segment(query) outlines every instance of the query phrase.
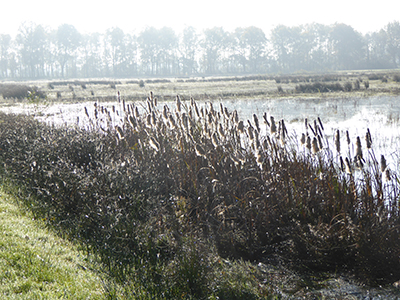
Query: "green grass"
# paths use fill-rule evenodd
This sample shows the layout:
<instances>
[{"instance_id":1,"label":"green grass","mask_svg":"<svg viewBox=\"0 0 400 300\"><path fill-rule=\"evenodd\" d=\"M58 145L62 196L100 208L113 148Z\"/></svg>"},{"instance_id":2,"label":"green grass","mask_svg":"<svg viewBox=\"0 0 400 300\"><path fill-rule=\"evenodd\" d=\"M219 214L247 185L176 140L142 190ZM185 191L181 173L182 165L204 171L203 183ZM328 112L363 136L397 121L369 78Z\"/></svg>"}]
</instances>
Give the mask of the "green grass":
<instances>
[{"instance_id":1,"label":"green grass","mask_svg":"<svg viewBox=\"0 0 400 300\"><path fill-rule=\"evenodd\" d=\"M101 279L96 273L89 268L86 256L72 243L58 237L44 227L41 220L34 220L32 215L23 208L19 206L15 199L0 190L0 299L104 299L104 291Z\"/></svg>"}]
</instances>

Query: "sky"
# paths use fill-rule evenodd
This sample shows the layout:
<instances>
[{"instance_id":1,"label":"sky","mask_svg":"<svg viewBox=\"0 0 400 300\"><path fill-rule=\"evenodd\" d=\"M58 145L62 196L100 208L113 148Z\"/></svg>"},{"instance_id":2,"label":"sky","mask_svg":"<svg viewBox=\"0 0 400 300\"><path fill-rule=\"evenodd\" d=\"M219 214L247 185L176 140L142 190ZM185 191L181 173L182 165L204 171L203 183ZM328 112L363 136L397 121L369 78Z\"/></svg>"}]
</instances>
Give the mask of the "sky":
<instances>
[{"instance_id":1,"label":"sky","mask_svg":"<svg viewBox=\"0 0 400 300\"><path fill-rule=\"evenodd\" d=\"M363 34L380 30L390 22L400 21L400 1L396 0L385 1L343 0L328 1L314 0L244 0L202 0L198 1L180 0L117 0L107 1L95 0L69 0L64 2L52 0L0 0L5 3L0 4L1 13L0 20L0 34L7 34L16 35L20 26L25 22L31 22L54 29L63 24L73 24L80 33L105 32L108 28L119 27L127 33L137 33L149 26L160 28L164 26L171 27L178 33L186 26L192 26L198 30L210 28L217 26L232 32L237 27L255 26L261 28L268 35L273 28L278 25L295 26L314 22L329 25L336 23L345 23Z\"/></svg>"}]
</instances>

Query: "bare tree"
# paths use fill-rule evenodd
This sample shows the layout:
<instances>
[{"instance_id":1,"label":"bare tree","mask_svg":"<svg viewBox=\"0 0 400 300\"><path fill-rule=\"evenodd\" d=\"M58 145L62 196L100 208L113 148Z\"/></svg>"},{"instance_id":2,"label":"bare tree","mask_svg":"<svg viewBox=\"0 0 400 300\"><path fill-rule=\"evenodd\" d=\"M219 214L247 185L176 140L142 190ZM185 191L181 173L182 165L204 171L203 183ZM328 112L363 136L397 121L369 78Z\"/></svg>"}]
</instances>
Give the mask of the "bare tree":
<instances>
[{"instance_id":1,"label":"bare tree","mask_svg":"<svg viewBox=\"0 0 400 300\"><path fill-rule=\"evenodd\" d=\"M58 27L56 34L56 38L57 54L56 59L60 65L61 71L61 76L64 77L70 71L69 74L70 76L74 75L75 71L77 57L76 56L78 47L80 46L81 40L81 35L73 25L63 24ZM70 63L70 70L66 68L68 63Z\"/></svg>"}]
</instances>

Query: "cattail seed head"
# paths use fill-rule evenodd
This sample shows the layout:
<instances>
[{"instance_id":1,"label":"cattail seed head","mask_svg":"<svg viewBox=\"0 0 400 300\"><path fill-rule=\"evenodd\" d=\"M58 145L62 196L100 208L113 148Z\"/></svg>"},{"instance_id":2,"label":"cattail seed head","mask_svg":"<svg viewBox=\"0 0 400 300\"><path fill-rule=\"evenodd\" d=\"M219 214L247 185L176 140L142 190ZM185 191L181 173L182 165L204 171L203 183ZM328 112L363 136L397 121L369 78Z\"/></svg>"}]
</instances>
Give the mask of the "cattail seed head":
<instances>
[{"instance_id":1,"label":"cattail seed head","mask_svg":"<svg viewBox=\"0 0 400 300\"><path fill-rule=\"evenodd\" d=\"M387 166L386 160L384 156L385 155L381 155L380 163L381 167L381 171L382 173L386 170Z\"/></svg>"},{"instance_id":2,"label":"cattail seed head","mask_svg":"<svg viewBox=\"0 0 400 300\"><path fill-rule=\"evenodd\" d=\"M152 105L150 100L148 98L146 102L147 102L147 104L149 113L150 112L152 112Z\"/></svg>"},{"instance_id":3,"label":"cattail seed head","mask_svg":"<svg viewBox=\"0 0 400 300\"><path fill-rule=\"evenodd\" d=\"M233 113L233 121L236 123L234 124L238 124L239 123L239 119L238 115L237 110L234 110Z\"/></svg>"},{"instance_id":4,"label":"cattail seed head","mask_svg":"<svg viewBox=\"0 0 400 300\"><path fill-rule=\"evenodd\" d=\"M154 125L155 126L157 122L157 119L154 111L153 109L151 116L151 121L152 125Z\"/></svg>"},{"instance_id":5,"label":"cattail seed head","mask_svg":"<svg viewBox=\"0 0 400 300\"><path fill-rule=\"evenodd\" d=\"M367 132L365 137L366 143L366 147L367 149L371 149L372 145L372 139L369 128L368 127Z\"/></svg>"},{"instance_id":6,"label":"cattail seed head","mask_svg":"<svg viewBox=\"0 0 400 300\"><path fill-rule=\"evenodd\" d=\"M188 118L186 114L187 113L182 113L182 125L185 131L188 132L189 127Z\"/></svg>"},{"instance_id":7,"label":"cattail seed head","mask_svg":"<svg viewBox=\"0 0 400 300\"><path fill-rule=\"evenodd\" d=\"M224 137L225 135L224 130L221 123L219 123L218 131L221 137Z\"/></svg>"},{"instance_id":8,"label":"cattail seed head","mask_svg":"<svg viewBox=\"0 0 400 300\"><path fill-rule=\"evenodd\" d=\"M319 152L318 142L316 137L314 137L312 141L312 152L315 154Z\"/></svg>"},{"instance_id":9,"label":"cattail seed head","mask_svg":"<svg viewBox=\"0 0 400 300\"><path fill-rule=\"evenodd\" d=\"M244 132L244 124L242 120L241 121L240 120L237 126L237 127L239 131L239 132L243 134Z\"/></svg>"},{"instance_id":10,"label":"cattail seed head","mask_svg":"<svg viewBox=\"0 0 400 300\"><path fill-rule=\"evenodd\" d=\"M146 123L148 127L151 127L151 114L148 114L146 118Z\"/></svg>"},{"instance_id":11,"label":"cattail seed head","mask_svg":"<svg viewBox=\"0 0 400 300\"><path fill-rule=\"evenodd\" d=\"M279 128L280 128L279 132L280 132L281 141L284 141L286 137L287 133L287 131L284 120L282 119L279 123Z\"/></svg>"},{"instance_id":12,"label":"cattail seed head","mask_svg":"<svg viewBox=\"0 0 400 300\"><path fill-rule=\"evenodd\" d=\"M135 117L138 118L140 117L139 110L137 106L135 108Z\"/></svg>"},{"instance_id":13,"label":"cattail seed head","mask_svg":"<svg viewBox=\"0 0 400 300\"><path fill-rule=\"evenodd\" d=\"M164 119L167 120L168 120L168 114L167 105L164 105L163 112L162 114Z\"/></svg>"},{"instance_id":14,"label":"cattail seed head","mask_svg":"<svg viewBox=\"0 0 400 300\"><path fill-rule=\"evenodd\" d=\"M361 158L363 157L361 143L360 138L361 137L357 136L356 141L356 155L357 157L361 157Z\"/></svg>"},{"instance_id":15,"label":"cattail seed head","mask_svg":"<svg viewBox=\"0 0 400 300\"><path fill-rule=\"evenodd\" d=\"M304 146L306 142L306 137L305 133L302 133L302 135L300 139L301 145Z\"/></svg>"},{"instance_id":16,"label":"cattail seed head","mask_svg":"<svg viewBox=\"0 0 400 300\"><path fill-rule=\"evenodd\" d=\"M309 136L307 136L306 143L306 147L310 152L311 150L311 137Z\"/></svg>"},{"instance_id":17,"label":"cattail seed head","mask_svg":"<svg viewBox=\"0 0 400 300\"><path fill-rule=\"evenodd\" d=\"M385 179L386 181L390 181L391 179L391 174L389 169L387 168L384 173L385 175Z\"/></svg>"},{"instance_id":18,"label":"cattail seed head","mask_svg":"<svg viewBox=\"0 0 400 300\"><path fill-rule=\"evenodd\" d=\"M273 134L277 132L277 129L275 121L273 116L270 116L270 133Z\"/></svg>"},{"instance_id":19,"label":"cattail seed head","mask_svg":"<svg viewBox=\"0 0 400 300\"><path fill-rule=\"evenodd\" d=\"M321 150L325 147L323 147L322 139L320 135L317 136L317 137L319 149Z\"/></svg>"},{"instance_id":20,"label":"cattail seed head","mask_svg":"<svg viewBox=\"0 0 400 300\"><path fill-rule=\"evenodd\" d=\"M270 123L269 123L267 118L267 114L266 111L263 115L264 123L267 124L268 127L270 127Z\"/></svg>"},{"instance_id":21,"label":"cattail seed head","mask_svg":"<svg viewBox=\"0 0 400 300\"><path fill-rule=\"evenodd\" d=\"M130 124L132 127L132 128L136 129L137 125L136 119L131 115L128 119Z\"/></svg>"},{"instance_id":22,"label":"cattail seed head","mask_svg":"<svg viewBox=\"0 0 400 300\"><path fill-rule=\"evenodd\" d=\"M336 150L339 154L340 152L340 131L338 130L336 130L335 137L335 144Z\"/></svg>"},{"instance_id":23,"label":"cattail seed head","mask_svg":"<svg viewBox=\"0 0 400 300\"><path fill-rule=\"evenodd\" d=\"M349 132L347 129L346 134L346 140L349 147L351 142L350 140L349 133Z\"/></svg>"},{"instance_id":24,"label":"cattail seed head","mask_svg":"<svg viewBox=\"0 0 400 300\"><path fill-rule=\"evenodd\" d=\"M258 149L256 157L256 160L259 165L262 166L262 163L264 159L264 154L262 150L263 149Z\"/></svg>"},{"instance_id":25,"label":"cattail seed head","mask_svg":"<svg viewBox=\"0 0 400 300\"><path fill-rule=\"evenodd\" d=\"M252 141L254 138L254 134L253 134L254 132L254 128L251 126L248 127L248 131L249 139Z\"/></svg>"},{"instance_id":26,"label":"cattail seed head","mask_svg":"<svg viewBox=\"0 0 400 300\"><path fill-rule=\"evenodd\" d=\"M253 118L255 126L257 131L260 132L259 122L258 118L256 114L253 114Z\"/></svg>"},{"instance_id":27,"label":"cattail seed head","mask_svg":"<svg viewBox=\"0 0 400 300\"><path fill-rule=\"evenodd\" d=\"M322 131L324 131L324 128L321 120L319 116L317 119L318 119L319 125Z\"/></svg>"},{"instance_id":28,"label":"cattail seed head","mask_svg":"<svg viewBox=\"0 0 400 300\"><path fill-rule=\"evenodd\" d=\"M352 174L352 172L350 162L347 156L345 159L345 161L346 173L348 174Z\"/></svg>"},{"instance_id":29,"label":"cattail seed head","mask_svg":"<svg viewBox=\"0 0 400 300\"><path fill-rule=\"evenodd\" d=\"M344 162L342 156L340 156L340 168L343 173L345 171L345 167Z\"/></svg>"},{"instance_id":30,"label":"cattail seed head","mask_svg":"<svg viewBox=\"0 0 400 300\"><path fill-rule=\"evenodd\" d=\"M213 121L213 116L211 112L207 115L208 124L211 125L212 125Z\"/></svg>"},{"instance_id":31,"label":"cattail seed head","mask_svg":"<svg viewBox=\"0 0 400 300\"><path fill-rule=\"evenodd\" d=\"M181 112L181 101L179 95L177 95L176 98L176 108L178 112Z\"/></svg>"},{"instance_id":32,"label":"cattail seed head","mask_svg":"<svg viewBox=\"0 0 400 300\"><path fill-rule=\"evenodd\" d=\"M230 115L230 114L227 107L224 107L224 109L225 117L229 119Z\"/></svg>"},{"instance_id":33,"label":"cattail seed head","mask_svg":"<svg viewBox=\"0 0 400 300\"><path fill-rule=\"evenodd\" d=\"M169 121L172 127L176 128L176 123L172 115L170 113L169 117Z\"/></svg>"}]
</instances>

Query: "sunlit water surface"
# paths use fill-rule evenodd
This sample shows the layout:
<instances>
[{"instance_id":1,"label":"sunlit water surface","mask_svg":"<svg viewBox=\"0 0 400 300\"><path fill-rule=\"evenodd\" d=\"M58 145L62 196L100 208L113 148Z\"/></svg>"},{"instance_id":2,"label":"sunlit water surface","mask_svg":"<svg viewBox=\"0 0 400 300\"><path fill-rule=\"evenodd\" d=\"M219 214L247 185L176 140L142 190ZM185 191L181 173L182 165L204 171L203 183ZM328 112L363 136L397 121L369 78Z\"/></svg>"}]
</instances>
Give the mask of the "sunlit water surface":
<instances>
[{"instance_id":1,"label":"sunlit water surface","mask_svg":"<svg viewBox=\"0 0 400 300\"><path fill-rule=\"evenodd\" d=\"M364 138L368 128L371 133L373 141L373 148L377 157L383 153L392 164L391 168L397 170L399 158L400 118L400 97L380 96L367 98L330 98L308 99L283 98L262 100L222 100L223 105L227 107L229 111L237 110L240 118L244 120L252 120L254 113L262 121L262 115L266 112L268 117L272 115L277 120L284 119L289 132L293 136L297 138L305 131L305 118L311 123L320 116L328 139L333 147L333 137L336 130L340 130L342 142L344 146L346 131L349 131L350 138L354 142L356 137L360 136L364 148L365 146ZM18 104L0 108L3 112L33 114L40 120L57 125L68 124L77 124L84 127L88 120L85 114L85 106L93 117L94 101L70 104L61 104L42 106L23 104ZM115 101L98 103L99 106L103 106L110 109L114 106L116 112L111 115L117 122L120 118L123 104ZM173 110L174 102L166 103L157 103L160 109L167 103ZM215 109L219 111L219 101L213 101ZM198 105L204 105L205 101L199 101ZM140 107L146 103L135 103Z\"/></svg>"}]
</instances>

